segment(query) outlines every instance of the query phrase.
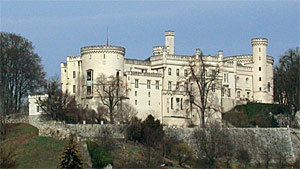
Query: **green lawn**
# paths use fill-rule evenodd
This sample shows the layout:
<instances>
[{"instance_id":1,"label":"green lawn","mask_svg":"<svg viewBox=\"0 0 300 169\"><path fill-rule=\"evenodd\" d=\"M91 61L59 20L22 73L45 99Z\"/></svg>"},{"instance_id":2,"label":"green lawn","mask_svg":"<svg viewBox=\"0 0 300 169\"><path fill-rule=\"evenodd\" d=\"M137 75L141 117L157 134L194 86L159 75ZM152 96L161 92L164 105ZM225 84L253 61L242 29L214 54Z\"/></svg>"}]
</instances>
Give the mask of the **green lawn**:
<instances>
[{"instance_id":1,"label":"green lawn","mask_svg":"<svg viewBox=\"0 0 300 169\"><path fill-rule=\"evenodd\" d=\"M9 124L8 127L7 139L0 145L11 149L15 148L16 158L17 164L18 162L17 168L56 168L59 163L58 157L63 150L63 148L66 144L67 140L58 140L53 138L47 137L38 137L38 129L28 124Z\"/></svg>"}]
</instances>

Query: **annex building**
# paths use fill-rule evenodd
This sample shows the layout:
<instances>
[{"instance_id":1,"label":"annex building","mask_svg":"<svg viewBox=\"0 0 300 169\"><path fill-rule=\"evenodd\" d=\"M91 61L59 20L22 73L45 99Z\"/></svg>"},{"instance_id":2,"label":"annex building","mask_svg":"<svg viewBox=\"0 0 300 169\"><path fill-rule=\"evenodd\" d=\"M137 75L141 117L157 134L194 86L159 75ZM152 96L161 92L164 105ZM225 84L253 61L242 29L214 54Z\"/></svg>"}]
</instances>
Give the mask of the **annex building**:
<instances>
[{"instance_id":1,"label":"annex building","mask_svg":"<svg viewBox=\"0 0 300 169\"><path fill-rule=\"evenodd\" d=\"M165 124L181 126L185 126L192 122L197 123L198 119L197 110L187 103L188 96L180 79L187 76L190 61L199 57L201 51L197 48L194 55L179 55L175 54L175 47L174 43L175 31L165 31L165 46L153 46L153 55L144 60L132 59L125 58L125 48L118 46L87 46L81 48L81 54L78 56L68 56L65 63L61 63L61 79L62 91L70 93L75 96L77 101L81 106L91 108L97 111L97 107L101 102L95 93L94 88L96 78L101 74L119 76L123 79L124 85L126 89L127 102L138 110L138 117L143 118L150 114L159 119ZM215 56L205 55L205 62L220 66L220 88L211 90L214 99L210 102L220 107L220 111L216 112L216 117L221 117L221 112L226 112L236 105L245 103L251 101L266 103L273 103L273 57L267 55L267 50L268 40L264 38L255 38L251 40L253 52L249 54L224 57L221 49Z\"/></svg>"}]
</instances>

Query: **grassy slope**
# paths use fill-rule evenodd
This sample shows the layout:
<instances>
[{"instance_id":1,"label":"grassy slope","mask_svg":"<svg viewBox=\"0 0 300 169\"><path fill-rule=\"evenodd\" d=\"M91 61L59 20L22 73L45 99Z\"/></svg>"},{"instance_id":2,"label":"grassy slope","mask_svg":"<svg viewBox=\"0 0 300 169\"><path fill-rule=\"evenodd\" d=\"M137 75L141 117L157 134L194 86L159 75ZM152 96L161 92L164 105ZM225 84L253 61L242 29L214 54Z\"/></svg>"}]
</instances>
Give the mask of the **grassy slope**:
<instances>
[{"instance_id":1,"label":"grassy slope","mask_svg":"<svg viewBox=\"0 0 300 169\"><path fill-rule=\"evenodd\" d=\"M64 146L66 145L66 140L58 140L53 138L45 137L38 137L38 129L28 124L9 124L7 138L4 143L1 143L2 146L16 148L16 160L18 164L18 168L56 168L59 163L58 157L62 151Z\"/></svg>"}]
</instances>

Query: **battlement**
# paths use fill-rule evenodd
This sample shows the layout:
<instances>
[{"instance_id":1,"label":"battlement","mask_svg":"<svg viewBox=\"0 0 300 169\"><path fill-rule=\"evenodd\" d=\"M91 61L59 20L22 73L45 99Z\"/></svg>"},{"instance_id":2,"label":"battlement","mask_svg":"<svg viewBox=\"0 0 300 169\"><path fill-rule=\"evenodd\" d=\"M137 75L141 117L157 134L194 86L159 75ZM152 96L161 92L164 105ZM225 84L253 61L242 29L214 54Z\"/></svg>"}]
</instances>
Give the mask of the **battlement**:
<instances>
[{"instance_id":1,"label":"battlement","mask_svg":"<svg viewBox=\"0 0 300 169\"><path fill-rule=\"evenodd\" d=\"M264 38L255 38L251 39L251 42L252 46L256 46L261 45L267 46L268 42L268 39Z\"/></svg>"},{"instance_id":2,"label":"battlement","mask_svg":"<svg viewBox=\"0 0 300 169\"><path fill-rule=\"evenodd\" d=\"M67 63L61 62L60 65L62 67L67 67Z\"/></svg>"},{"instance_id":3,"label":"battlement","mask_svg":"<svg viewBox=\"0 0 300 169\"><path fill-rule=\"evenodd\" d=\"M110 46L100 45L96 45L94 46L89 46L83 47L81 48L81 52L82 54L91 53L100 53L104 52L111 53L116 53L120 54L125 55L125 48L120 46Z\"/></svg>"},{"instance_id":4,"label":"battlement","mask_svg":"<svg viewBox=\"0 0 300 169\"><path fill-rule=\"evenodd\" d=\"M175 36L175 32L170 30L166 30L168 31L165 31L165 36Z\"/></svg>"},{"instance_id":5,"label":"battlement","mask_svg":"<svg viewBox=\"0 0 300 169\"><path fill-rule=\"evenodd\" d=\"M154 46L153 49L153 54L154 56L161 55L162 55L163 51L168 49L166 48L168 47L162 46Z\"/></svg>"},{"instance_id":6,"label":"battlement","mask_svg":"<svg viewBox=\"0 0 300 169\"><path fill-rule=\"evenodd\" d=\"M77 61L81 60L81 56L67 56L67 61Z\"/></svg>"},{"instance_id":7,"label":"battlement","mask_svg":"<svg viewBox=\"0 0 300 169\"><path fill-rule=\"evenodd\" d=\"M124 61L125 64L129 64L140 65L150 66L151 65L150 61L146 60L142 60L132 59L127 59L127 57Z\"/></svg>"}]
</instances>

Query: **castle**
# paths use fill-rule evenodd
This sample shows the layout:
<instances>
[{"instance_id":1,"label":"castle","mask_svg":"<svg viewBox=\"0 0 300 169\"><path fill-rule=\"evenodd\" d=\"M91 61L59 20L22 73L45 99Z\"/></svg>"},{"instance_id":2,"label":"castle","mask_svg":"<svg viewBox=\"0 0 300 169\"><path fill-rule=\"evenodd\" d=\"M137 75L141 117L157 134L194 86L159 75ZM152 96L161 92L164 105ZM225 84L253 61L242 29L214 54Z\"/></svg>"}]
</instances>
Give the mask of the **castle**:
<instances>
[{"instance_id":1,"label":"castle","mask_svg":"<svg viewBox=\"0 0 300 169\"><path fill-rule=\"evenodd\" d=\"M126 85L126 94L129 99L125 100L139 111L137 117L144 118L149 114L153 114L157 118L167 125L185 126L192 121L196 123L199 121L196 110L191 109L191 105L185 104L188 97L184 89L184 86L179 79L186 76L187 71L190 61L197 58L201 53L200 49L196 49L195 55L176 55L174 41L175 35L175 31L165 31L165 46L153 46L153 55L144 60L130 59L125 58L125 48L118 46L91 46L81 47L81 56L67 56L67 63L61 63L61 80L62 90L75 95L77 101L82 106L91 108L97 110L97 106L101 103L99 98L95 97L94 85L96 79L100 74L120 76ZM222 49L214 56L204 55L205 62L217 65L220 69L220 89L213 89L213 94L215 98L213 104L222 107L215 117L221 117L221 112L225 112L239 104L244 104L248 101L252 101L264 103L273 103L273 65L274 61L273 57L267 55L267 50L268 40L264 38L255 38L251 40L253 52L247 55L240 55L224 57Z\"/></svg>"}]
</instances>

